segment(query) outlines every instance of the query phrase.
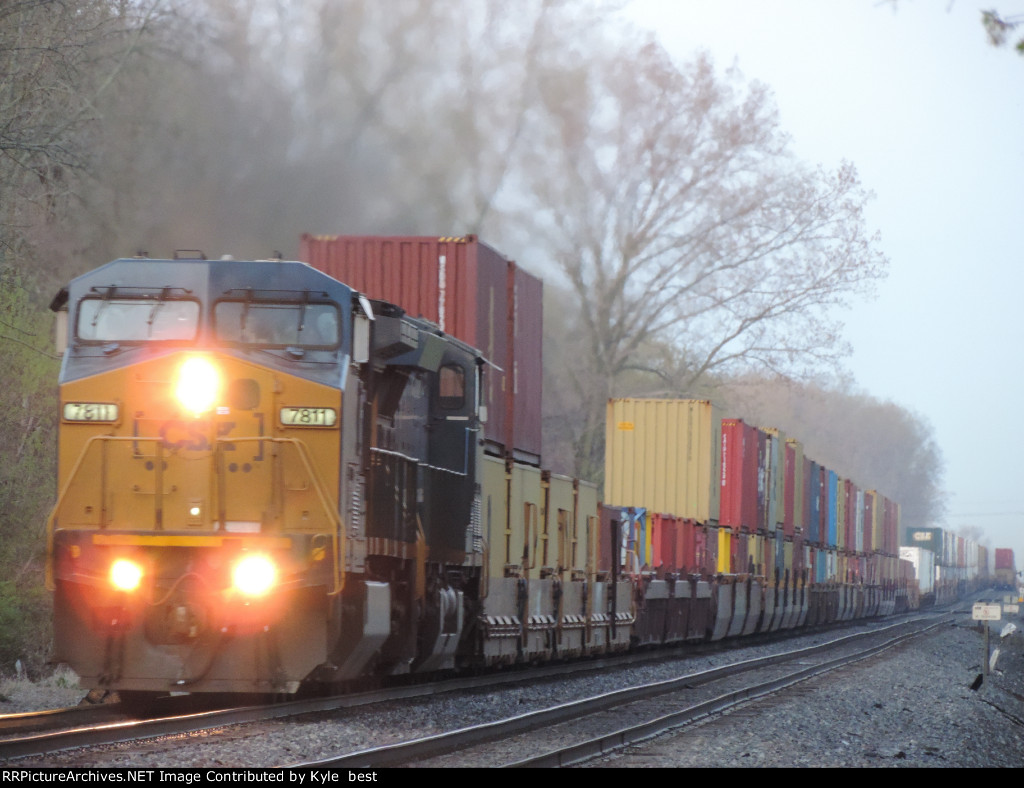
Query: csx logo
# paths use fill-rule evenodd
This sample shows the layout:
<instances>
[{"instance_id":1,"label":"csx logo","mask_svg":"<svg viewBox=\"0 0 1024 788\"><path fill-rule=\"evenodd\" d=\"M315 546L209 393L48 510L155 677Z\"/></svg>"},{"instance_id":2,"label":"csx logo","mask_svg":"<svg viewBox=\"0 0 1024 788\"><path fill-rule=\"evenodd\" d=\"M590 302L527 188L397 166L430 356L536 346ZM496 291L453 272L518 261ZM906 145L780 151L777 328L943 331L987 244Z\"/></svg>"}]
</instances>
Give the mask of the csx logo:
<instances>
[{"instance_id":1,"label":"csx logo","mask_svg":"<svg viewBox=\"0 0 1024 788\"><path fill-rule=\"evenodd\" d=\"M147 419L142 412L134 419L133 436L142 440L157 440L163 449L169 451L208 452L213 450L215 440L222 450L233 451L238 448L237 444L221 440L231 435L239 424L234 421L221 421L182 419L171 419L154 424L154 420ZM256 420L254 437L264 437L263 414L253 414ZM257 461L263 459L263 441L256 441L254 447L255 453L251 458ZM141 446L136 445L135 452L136 456L142 456Z\"/></svg>"},{"instance_id":2,"label":"csx logo","mask_svg":"<svg viewBox=\"0 0 1024 788\"><path fill-rule=\"evenodd\" d=\"M164 447L173 450L200 451L207 451L212 449L209 422L177 420L170 420L161 425L158 434ZM216 427L216 437L220 438L228 436L236 425L234 422L217 422Z\"/></svg>"}]
</instances>

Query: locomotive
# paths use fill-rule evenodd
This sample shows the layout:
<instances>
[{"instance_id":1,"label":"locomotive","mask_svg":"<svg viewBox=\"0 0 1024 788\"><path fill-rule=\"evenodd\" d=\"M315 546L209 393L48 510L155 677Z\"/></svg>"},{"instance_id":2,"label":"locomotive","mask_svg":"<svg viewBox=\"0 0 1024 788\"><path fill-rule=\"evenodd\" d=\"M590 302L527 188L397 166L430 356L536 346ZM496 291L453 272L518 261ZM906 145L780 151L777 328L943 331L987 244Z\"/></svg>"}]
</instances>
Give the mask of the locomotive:
<instances>
[{"instance_id":1,"label":"locomotive","mask_svg":"<svg viewBox=\"0 0 1024 788\"><path fill-rule=\"evenodd\" d=\"M690 472L658 476L662 488L686 487L695 509L682 498L646 500L644 489L616 483L640 464L642 422L620 402L609 405L609 468L604 503L595 484L544 470L535 434L516 433L512 424L536 424L518 412L539 407L539 388L518 377L537 348L539 325L513 317L538 289L501 257L471 237L422 243L439 267L432 273L439 313L411 315L368 282L345 284L321 265L279 260L209 260L198 253L178 253L173 259L121 258L75 279L52 302L65 343L60 379L58 497L47 526L47 583L54 597L55 660L70 665L84 687L138 701L163 693L292 694L307 686L338 686L365 679L568 659L669 643L716 639L899 611L915 604L912 567L894 554L899 508L873 491L862 493L804 457L795 441L720 417L710 402L678 401ZM463 337L443 329L459 307L448 295L470 280L480 289L467 297L496 330L483 331L483 321L463 321ZM744 512L752 496L773 509L753 507L753 519L725 522L728 501ZM471 253L493 264L492 275L457 267ZM661 441L678 423L652 419L649 430Z\"/></svg>"},{"instance_id":2,"label":"locomotive","mask_svg":"<svg viewBox=\"0 0 1024 788\"><path fill-rule=\"evenodd\" d=\"M304 264L294 262L120 259L76 279L54 301L67 319L67 347L60 375L59 496L48 526L48 583L54 592L55 657L77 671L84 687L132 692L293 692L310 676L334 682L369 672L431 671L452 666L465 628L463 594L477 595L484 572L479 544L478 391L484 360L479 352L389 304L373 301Z\"/></svg>"}]
</instances>

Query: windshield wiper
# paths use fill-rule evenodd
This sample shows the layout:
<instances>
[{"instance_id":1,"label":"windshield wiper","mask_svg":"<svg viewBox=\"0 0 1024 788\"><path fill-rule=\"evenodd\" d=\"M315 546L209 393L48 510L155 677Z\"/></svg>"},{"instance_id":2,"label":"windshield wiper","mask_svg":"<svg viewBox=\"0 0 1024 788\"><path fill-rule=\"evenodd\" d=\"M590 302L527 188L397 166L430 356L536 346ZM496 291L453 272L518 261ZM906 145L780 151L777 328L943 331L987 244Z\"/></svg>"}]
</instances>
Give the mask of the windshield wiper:
<instances>
[{"instance_id":1,"label":"windshield wiper","mask_svg":"<svg viewBox=\"0 0 1024 788\"><path fill-rule=\"evenodd\" d=\"M151 339L152 333L153 323L158 309L163 306L169 296L170 286L165 286L158 297L158 300L151 310L147 320L147 336Z\"/></svg>"},{"instance_id":2,"label":"windshield wiper","mask_svg":"<svg viewBox=\"0 0 1024 788\"><path fill-rule=\"evenodd\" d=\"M301 340L301 335L304 329L304 323L307 306L309 302L309 292L308 290L303 293L303 299L299 315L299 321L297 335L297 339Z\"/></svg>"},{"instance_id":3,"label":"windshield wiper","mask_svg":"<svg viewBox=\"0 0 1024 788\"><path fill-rule=\"evenodd\" d=\"M115 286L106 287L106 292L103 294L100 306L97 310L91 322L91 327L95 329L99 318L107 305L111 299L116 288Z\"/></svg>"}]
</instances>

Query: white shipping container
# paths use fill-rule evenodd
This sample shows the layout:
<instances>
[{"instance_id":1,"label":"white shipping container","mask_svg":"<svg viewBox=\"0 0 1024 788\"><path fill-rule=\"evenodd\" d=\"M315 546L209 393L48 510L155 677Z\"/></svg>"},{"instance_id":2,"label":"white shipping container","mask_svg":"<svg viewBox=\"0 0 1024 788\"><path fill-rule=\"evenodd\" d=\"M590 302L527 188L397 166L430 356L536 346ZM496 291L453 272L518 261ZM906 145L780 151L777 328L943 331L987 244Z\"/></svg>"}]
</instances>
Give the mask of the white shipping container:
<instances>
[{"instance_id":1,"label":"white shipping container","mask_svg":"<svg viewBox=\"0 0 1024 788\"><path fill-rule=\"evenodd\" d=\"M913 564L919 588L921 594L933 593L934 589L936 574L935 554L929 550L917 547L900 547L899 557L904 560L908 560Z\"/></svg>"}]
</instances>

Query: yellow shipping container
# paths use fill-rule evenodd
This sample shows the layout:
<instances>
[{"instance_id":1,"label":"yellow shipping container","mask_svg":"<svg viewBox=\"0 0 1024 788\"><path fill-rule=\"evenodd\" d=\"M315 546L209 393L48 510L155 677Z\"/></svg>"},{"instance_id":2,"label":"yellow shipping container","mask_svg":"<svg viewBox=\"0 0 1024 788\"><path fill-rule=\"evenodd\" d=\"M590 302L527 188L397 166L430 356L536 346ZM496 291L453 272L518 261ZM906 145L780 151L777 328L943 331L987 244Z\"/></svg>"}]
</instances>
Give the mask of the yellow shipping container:
<instances>
[{"instance_id":1,"label":"yellow shipping container","mask_svg":"<svg viewBox=\"0 0 1024 788\"><path fill-rule=\"evenodd\" d=\"M717 408L706 400L614 399L608 402L606 426L605 503L609 505L644 507L650 513L670 514L704 523L717 523L719 515L720 485L718 474L721 445L721 418Z\"/></svg>"},{"instance_id":2,"label":"yellow shipping container","mask_svg":"<svg viewBox=\"0 0 1024 788\"><path fill-rule=\"evenodd\" d=\"M883 506L882 497L874 490L869 490L864 493L865 499L865 509L866 511L870 500L871 513L869 522L865 525L870 529L872 544L872 550L875 552L881 552L883 543L882 538L883 534L882 527L883 521L882 504Z\"/></svg>"},{"instance_id":3,"label":"yellow shipping container","mask_svg":"<svg viewBox=\"0 0 1024 788\"><path fill-rule=\"evenodd\" d=\"M717 529L718 546L717 549L717 571L721 574L732 574L734 570L731 559L732 553L732 540L734 535L731 529L725 527Z\"/></svg>"}]
</instances>

